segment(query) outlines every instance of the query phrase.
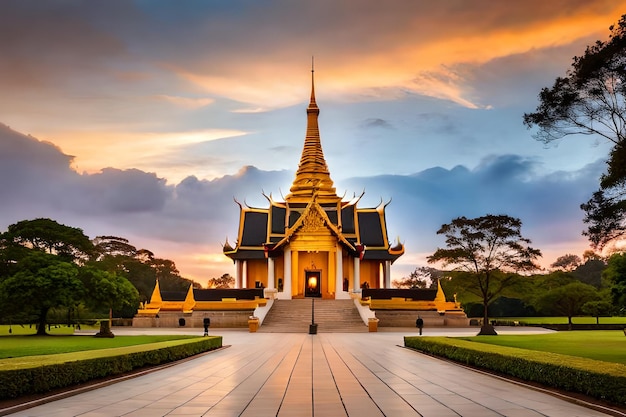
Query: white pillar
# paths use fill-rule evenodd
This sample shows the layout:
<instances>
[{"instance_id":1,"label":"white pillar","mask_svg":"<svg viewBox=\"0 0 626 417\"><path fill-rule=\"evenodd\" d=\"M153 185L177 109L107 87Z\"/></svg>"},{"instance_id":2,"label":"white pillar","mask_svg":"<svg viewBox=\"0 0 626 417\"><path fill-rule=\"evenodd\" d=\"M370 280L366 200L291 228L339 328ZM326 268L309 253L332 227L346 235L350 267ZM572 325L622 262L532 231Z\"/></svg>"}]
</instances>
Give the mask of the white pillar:
<instances>
[{"instance_id":1,"label":"white pillar","mask_svg":"<svg viewBox=\"0 0 626 417\"><path fill-rule=\"evenodd\" d=\"M235 276L235 288L237 289L241 288L241 261L239 260L235 260L235 269L236 267Z\"/></svg>"},{"instance_id":2,"label":"white pillar","mask_svg":"<svg viewBox=\"0 0 626 417\"><path fill-rule=\"evenodd\" d=\"M343 288L343 269L342 254L342 250L341 246L337 243L336 254L336 279L335 298L341 298L340 295L344 293Z\"/></svg>"},{"instance_id":3,"label":"white pillar","mask_svg":"<svg viewBox=\"0 0 626 417\"><path fill-rule=\"evenodd\" d=\"M283 292L278 294L280 299L291 299L292 286L291 263L291 251L289 248L284 250L284 269L283 288Z\"/></svg>"},{"instance_id":4,"label":"white pillar","mask_svg":"<svg viewBox=\"0 0 626 417\"><path fill-rule=\"evenodd\" d=\"M384 274L385 278L385 284L384 288L391 288L391 261L387 260L386 262L385 260L385 270Z\"/></svg>"},{"instance_id":5,"label":"white pillar","mask_svg":"<svg viewBox=\"0 0 626 417\"><path fill-rule=\"evenodd\" d=\"M272 289L276 288L275 287L274 265L274 259L270 257L268 257L268 259L267 266L268 264L267 288Z\"/></svg>"},{"instance_id":6,"label":"white pillar","mask_svg":"<svg viewBox=\"0 0 626 417\"><path fill-rule=\"evenodd\" d=\"M354 268L353 287L353 291L357 291L360 290L360 260L358 256L354 258Z\"/></svg>"},{"instance_id":7,"label":"white pillar","mask_svg":"<svg viewBox=\"0 0 626 417\"><path fill-rule=\"evenodd\" d=\"M242 263L242 277L241 288L247 288L247 261L244 260Z\"/></svg>"}]
</instances>

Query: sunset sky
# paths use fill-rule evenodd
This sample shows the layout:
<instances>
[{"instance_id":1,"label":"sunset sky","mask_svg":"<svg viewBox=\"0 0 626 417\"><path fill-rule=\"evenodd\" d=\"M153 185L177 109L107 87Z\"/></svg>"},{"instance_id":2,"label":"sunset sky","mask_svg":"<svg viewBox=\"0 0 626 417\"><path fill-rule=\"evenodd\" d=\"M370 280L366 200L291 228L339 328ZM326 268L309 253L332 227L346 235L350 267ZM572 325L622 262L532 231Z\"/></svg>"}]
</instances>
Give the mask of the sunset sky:
<instances>
[{"instance_id":1,"label":"sunset sky","mask_svg":"<svg viewBox=\"0 0 626 417\"><path fill-rule=\"evenodd\" d=\"M626 11L626 0L528 0L524 1L460 0L421 1L405 0L227 1L127 0L3 0L0 9L0 231L19 220L46 217L83 229L88 236L118 235L177 263L182 275L206 285L206 279L235 271L231 261L221 254L221 243L236 240L239 212L233 198L253 206L268 206L262 192L280 199L293 180L304 141L312 55L315 60L315 82L322 146L339 195L366 192L359 206L365 207L392 200L386 211L390 239L405 242L407 252L391 267L395 279L406 275L444 243L435 230L455 217L508 214L522 219L522 231L544 255L541 263L546 266L565 253L581 254L587 248L580 206L596 189L610 145L597 137L570 137L548 146L536 141L522 123L523 112L535 111L539 91L568 70L574 57L597 40L607 40L609 29Z\"/></svg>"}]
</instances>

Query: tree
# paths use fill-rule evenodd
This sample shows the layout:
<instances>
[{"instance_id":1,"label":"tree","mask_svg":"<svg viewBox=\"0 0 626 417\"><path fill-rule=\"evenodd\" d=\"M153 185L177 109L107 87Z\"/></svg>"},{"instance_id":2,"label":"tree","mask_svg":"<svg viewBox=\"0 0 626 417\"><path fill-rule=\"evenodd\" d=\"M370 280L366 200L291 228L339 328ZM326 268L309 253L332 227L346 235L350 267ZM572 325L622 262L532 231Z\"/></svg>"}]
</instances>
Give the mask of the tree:
<instances>
[{"instance_id":1,"label":"tree","mask_svg":"<svg viewBox=\"0 0 626 417\"><path fill-rule=\"evenodd\" d=\"M392 284L397 288L425 288L432 287L436 288L436 284L439 278L443 275L442 272L434 268L421 266L416 268L413 272L410 273L408 277L404 277L399 280L394 280Z\"/></svg>"},{"instance_id":2,"label":"tree","mask_svg":"<svg viewBox=\"0 0 626 417\"><path fill-rule=\"evenodd\" d=\"M233 288L235 283L235 278L226 273L221 276L222 277L216 278L210 278L207 283L207 287L211 289L216 289Z\"/></svg>"},{"instance_id":3,"label":"tree","mask_svg":"<svg viewBox=\"0 0 626 417\"><path fill-rule=\"evenodd\" d=\"M24 220L9 226L3 237L7 245L17 245L38 250L57 255L64 260L70 262L84 262L93 252L94 248L91 242L81 229L60 224L53 220L44 218L40 218L32 220Z\"/></svg>"},{"instance_id":4,"label":"tree","mask_svg":"<svg viewBox=\"0 0 626 417\"><path fill-rule=\"evenodd\" d=\"M592 285L598 289L602 287L602 271L606 268L606 264L603 260L599 259L588 259L584 264L580 265L574 270L571 273L576 279L582 282Z\"/></svg>"},{"instance_id":5,"label":"tree","mask_svg":"<svg viewBox=\"0 0 626 417\"><path fill-rule=\"evenodd\" d=\"M107 309L109 317L108 326L105 330L102 325L100 332L102 336L112 336L110 330L112 322L112 314L114 309L119 309L125 306L132 306L136 308L139 302L139 295L137 290L132 283L122 276L112 272L97 268L95 264L82 267L79 274L79 277L85 288L85 300L88 306L94 309Z\"/></svg>"},{"instance_id":6,"label":"tree","mask_svg":"<svg viewBox=\"0 0 626 417\"><path fill-rule=\"evenodd\" d=\"M614 305L620 308L626 308L626 253L615 253L608 260L606 269L602 273L603 278L609 283L611 290L611 294Z\"/></svg>"},{"instance_id":7,"label":"tree","mask_svg":"<svg viewBox=\"0 0 626 417\"><path fill-rule=\"evenodd\" d=\"M603 300L596 300L592 301L589 301L582 305L581 311L585 314L587 314L596 318L596 324L599 324L599 317L601 316L610 317L613 307L613 306L609 301Z\"/></svg>"},{"instance_id":8,"label":"tree","mask_svg":"<svg viewBox=\"0 0 626 417\"><path fill-rule=\"evenodd\" d=\"M599 296L596 289L593 286L579 282L574 282L564 286L555 288L549 291L537 300L537 309L547 314L564 315L568 317L568 324L570 331L572 327L572 316L582 313L582 306L588 302L598 300Z\"/></svg>"},{"instance_id":9,"label":"tree","mask_svg":"<svg viewBox=\"0 0 626 417\"><path fill-rule=\"evenodd\" d=\"M556 261L550 265L552 268L559 269L566 271L571 271L578 267L581 263L581 258L576 255L572 254L567 254L562 256L558 257Z\"/></svg>"},{"instance_id":10,"label":"tree","mask_svg":"<svg viewBox=\"0 0 626 417\"><path fill-rule=\"evenodd\" d=\"M33 250L29 256L22 260L19 271L0 283L0 302L9 305L15 311L31 310L38 318L38 327L37 334L42 335L46 334L47 315L49 310L54 307L69 307L75 305L83 294L83 287L81 281L77 278L78 268L75 264L63 261L57 256L48 254Z\"/></svg>"},{"instance_id":11,"label":"tree","mask_svg":"<svg viewBox=\"0 0 626 417\"><path fill-rule=\"evenodd\" d=\"M131 245L127 239L121 237L111 236L97 236L93 241L93 242L97 256L96 260L100 260L104 257L119 257L134 258L137 254L137 248Z\"/></svg>"},{"instance_id":12,"label":"tree","mask_svg":"<svg viewBox=\"0 0 626 417\"><path fill-rule=\"evenodd\" d=\"M607 172L601 177L600 188L589 201L580 207L586 212L585 222L589 225L585 233L595 247L601 247L614 238L623 236L626 231L626 129L626 15L623 15L617 25L609 27L610 33L608 41L599 41L588 47L582 56L574 57L571 69L567 71L566 76L557 78L552 88L543 88L539 95L540 103L535 112L524 114L524 124L529 128L536 126L540 129L534 134L535 138L545 143L553 142L567 136L579 134L603 138L613 143L607 164Z\"/></svg>"},{"instance_id":13,"label":"tree","mask_svg":"<svg viewBox=\"0 0 626 417\"><path fill-rule=\"evenodd\" d=\"M522 225L521 220L505 215L488 215L468 220L464 217L454 219L451 223L443 225L436 233L445 235L447 248L438 248L434 254L428 257L428 263L442 262L444 266L453 265L459 270L465 271L467 275L475 285L470 291L474 291L483 304L483 324L479 333L493 335L497 334L489 322L488 308L489 304L499 297L506 288L514 283L520 272L528 272L539 268L534 261L541 256L541 252L529 246L531 241L522 237L520 229Z\"/></svg>"}]
</instances>

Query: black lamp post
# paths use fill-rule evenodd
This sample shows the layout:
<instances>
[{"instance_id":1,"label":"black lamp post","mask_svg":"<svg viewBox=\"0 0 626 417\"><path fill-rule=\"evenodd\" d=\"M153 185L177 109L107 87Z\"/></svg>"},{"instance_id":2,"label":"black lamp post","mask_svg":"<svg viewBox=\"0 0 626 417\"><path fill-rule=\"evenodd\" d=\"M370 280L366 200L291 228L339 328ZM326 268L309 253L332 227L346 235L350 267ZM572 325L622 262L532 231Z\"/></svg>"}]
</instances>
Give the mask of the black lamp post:
<instances>
[{"instance_id":1,"label":"black lamp post","mask_svg":"<svg viewBox=\"0 0 626 417\"><path fill-rule=\"evenodd\" d=\"M306 294L311 298L312 302L312 314L311 323L309 326L309 334L313 335L317 333L317 325L314 318L314 303L315 297L319 296L318 281L318 276L312 274L308 277L307 282L307 289Z\"/></svg>"}]
</instances>

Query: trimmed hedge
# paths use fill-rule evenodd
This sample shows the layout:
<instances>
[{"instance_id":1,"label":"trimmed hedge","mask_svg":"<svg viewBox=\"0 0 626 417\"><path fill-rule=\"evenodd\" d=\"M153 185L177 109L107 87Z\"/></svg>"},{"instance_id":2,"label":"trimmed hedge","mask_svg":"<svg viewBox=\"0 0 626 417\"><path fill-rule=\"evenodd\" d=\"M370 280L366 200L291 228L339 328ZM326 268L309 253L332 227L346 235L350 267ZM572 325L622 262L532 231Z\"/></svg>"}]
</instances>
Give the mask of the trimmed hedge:
<instances>
[{"instance_id":1,"label":"trimmed hedge","mask_svg":"<svg viewBox=\"0 0 626 417\"><path fill-rule=\"evenodd\" d=\"M222 346L222 336L213 336L203 338L187 343L156 349L111 356L47 365L36 367L0 371L0 400L15 398L20 396L47 392L54 389L63 388L100 378L121 374L138 368L157 365L183 359L204 352L218 348Z\"/></svg>"},{"instance_id":2,"label":"trimmed hedge","mask_svg":"<svg viewBox=\"0 0 626 417\"><path fill-rule=\"evenodd\" d=\"M442 357L471 366L482 368L551 387L582 394L598 399L626 406L626 365L599 361L590 359L524 349L483 344L451 338L437 337L408 337L404 338L405 346L429 354Z\"/></svg>"}]
</instances>

